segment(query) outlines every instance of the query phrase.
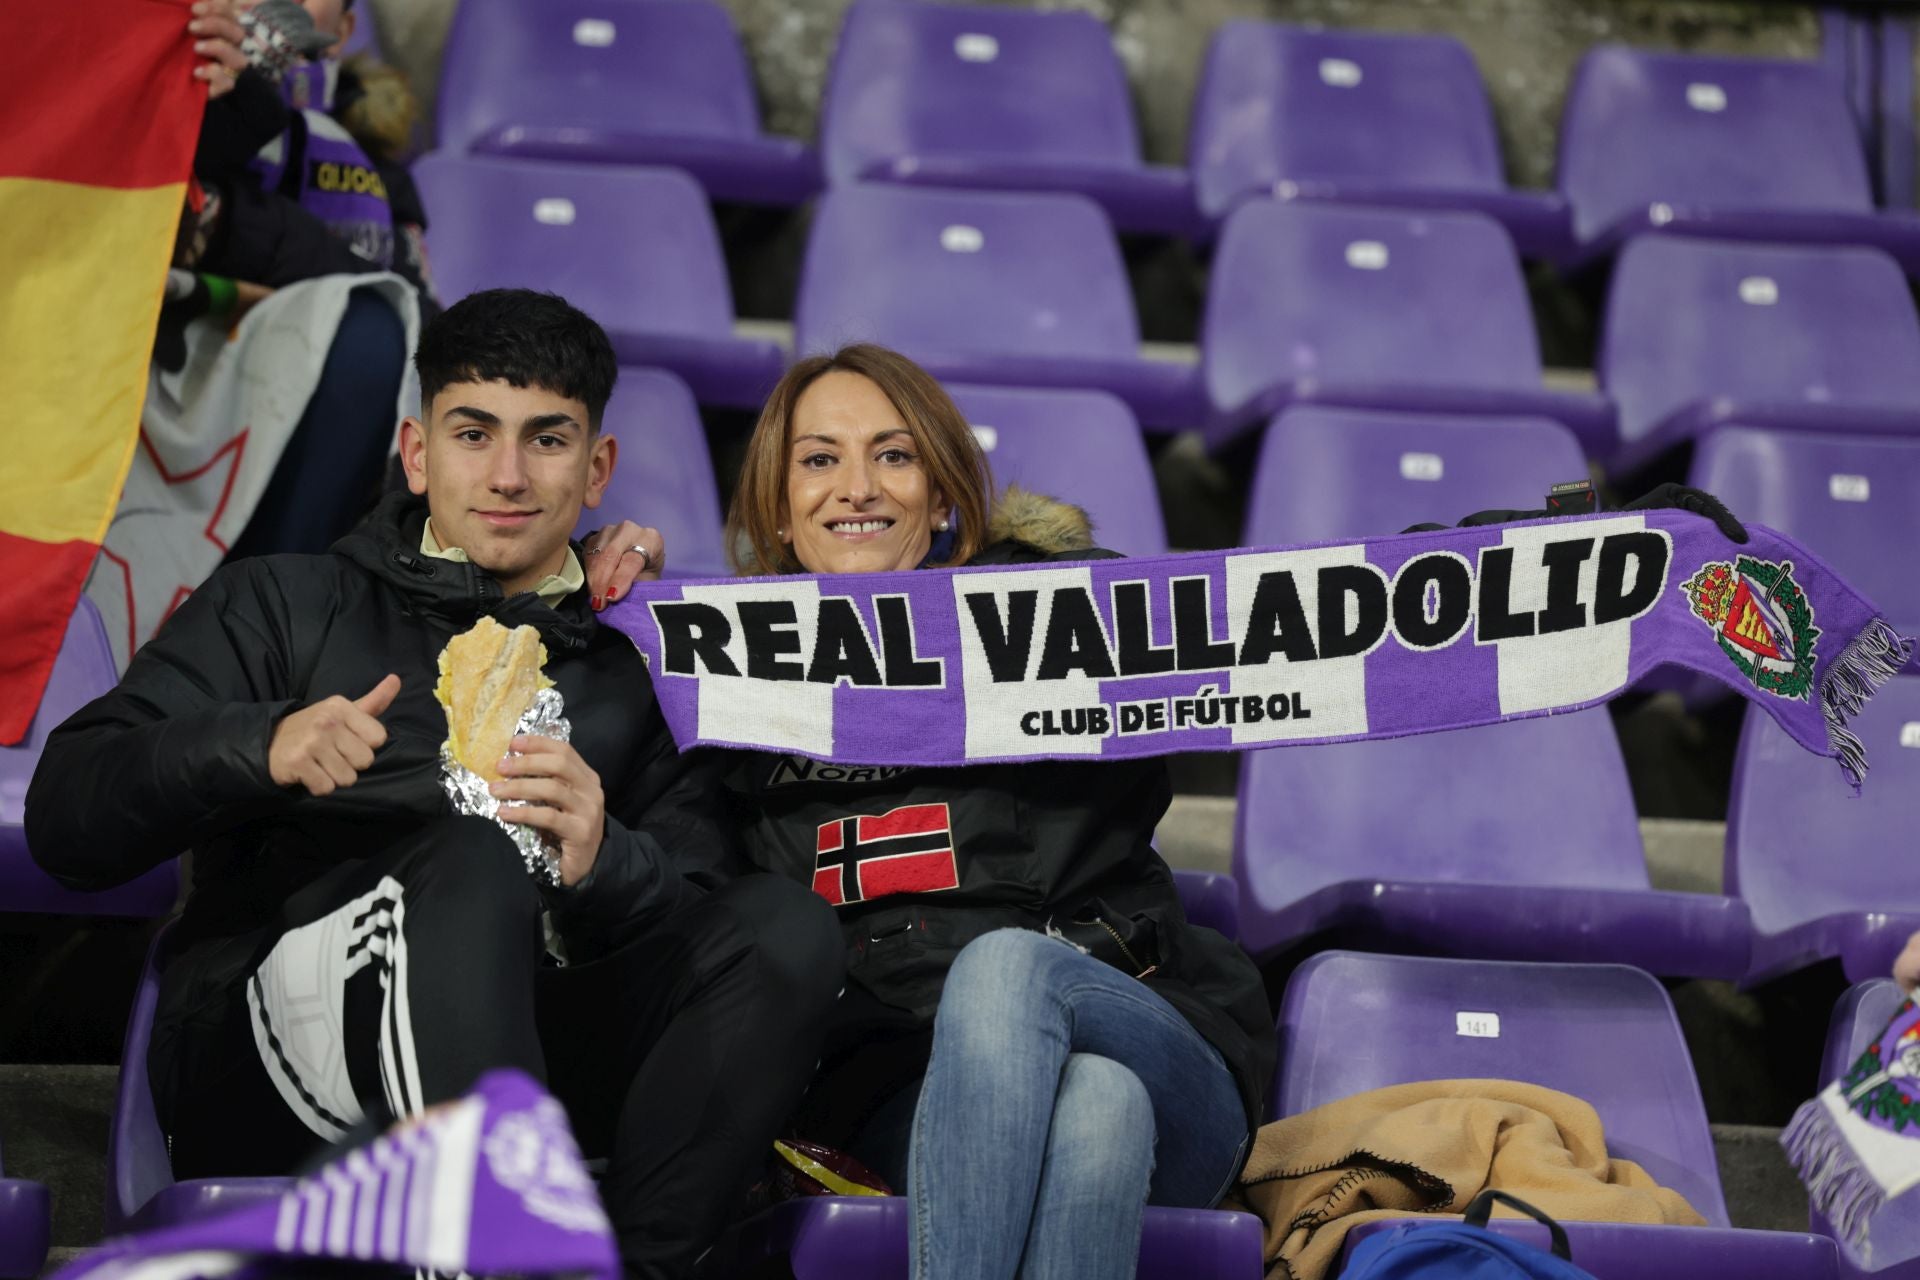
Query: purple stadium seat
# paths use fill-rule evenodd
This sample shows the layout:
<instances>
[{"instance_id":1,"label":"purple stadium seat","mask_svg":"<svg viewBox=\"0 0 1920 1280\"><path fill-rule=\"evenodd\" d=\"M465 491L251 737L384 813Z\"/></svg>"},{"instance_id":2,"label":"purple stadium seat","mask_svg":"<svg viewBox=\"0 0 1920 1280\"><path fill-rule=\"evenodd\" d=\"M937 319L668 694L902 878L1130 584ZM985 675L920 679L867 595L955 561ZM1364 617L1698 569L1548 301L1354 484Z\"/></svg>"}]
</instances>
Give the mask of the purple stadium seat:
<instances>
[{"instance_id":1,"label":"purple stadium seat","mask_svg":"<svg viewBox=\"0 0 1920 1280\"><path fill-rule=\"evenodd\" d=\"M673 169L575 165L437 154L422 158L413 169L425 202L433 211L428 240L433 272L443 297L450 302L482 288L521 286L558 292L604 325L623 364L666 367L684 379L701 402L756 410L785 366L785 354L776 343L736 338L729 282L710 208L696 183Z\"/></svg>"},{"instance_id":2,"label":"purple stadium seat","mask_svg":"<svg viewBox=\"0 0 1920 1280\"><path fill-rule=\"evenodd\" d=\"M1884 977L1853 986L1841 997L1832 1014L1820 1078L1822 1086L1842 1077L1867 1047L1883 1031L1907 997L1897 984ZM1871 1220L1869 1230L1872 1270L1857 1266L1843 1247L1840 1260L1840 1276L1847 1280L1920 1280L1920 1199L1909 1193L1889 1204ZM1812 1230L1823 1235L1834 1235L1831 1226L1818 1212L1811 1215Z\"/></svg>"},{"instance_id":3,"label":"purple stadium seat","mask_svg":"<svg viewBox=\"0 0 1920 1280\"><path fill-rule=\"evenodd\" d=\"M820 188L819 161L812 148L796 140L763 134L750 68L725 8L709 0L462 0L447 41L438 114L439 144L444 149L555 160L672 166L690 172L714 199L776 205L798 205Z\"/></svg>"},{"instance_id":4,"label":"purple stadium seat","mask_svg":"<svg viewBox=\"0 0 1920 1280\"><path fill-rule=\"evenodd\" d=\"M174 1181L166 1138L157 1117L146 1068L159 989L159 967L172 926L170 922L156 934L147 958L124 1040L114 1113L108 1137L107 1193L103 1208L107 1235L176 1224L276 1196L291 1184L292 1178L243 1178Z\"/></svg>"},{"instance_id":5,"label":"purple stadium seat","mask_svg":"<svg viewBox=\"0 0 1920 1280\"><path fill-rule=\"evenodd\" d=\"M901 349L946 382L1107 390L1126 402L1146 428L1186 427L1200 410L1191 367L1142 359L1132 292L1111 227L1099 208L1082 196L918 189L878 184L855 184L830 190L816 206L795 315L795 351L812 354L855 341L874 341Z\"/></svg>"},{"instance_id":6,"label":"purple stadium seat","mask_svg":"<svg viewBox=\"0 0 1920 1280\"><path fill-rule=\"evenodd\" d=\"M1799 750L1765 714L1747 714L1736 758L1728 818L1724 885L1750 907L1754 925L1752 962L1746 981L1754 984L1825 959L1839 958L1850 982L1886 975L1909 934L1920 929L1920 862L1913 857L1915 832L1920 829L1920 676L1902 675L1883 686L1850 726L1865 744L1871 769L1859 796L1853 796L1832 761Z\"/></svg>"},{"instance_id":7,"label":"purple stadium seat","mask_svg":"<svg viewBox=\"0 0 1920 1280\"><path fill-rule=\"evenodd\" d=\"M1010 389L949 384L947 389L975 429L999 486L1016 485L1079 505L1092 517L1096 544L1129 555L1158 555L1168 550L1163 520L1151 465L1136 421L1123 402L1104 392Z\"/></svg>"},{"instance_id":8,"label":"purple stadium seat","mask_svg":"<svg viewBox=\"0 0 1920 1280\"><path fill-rule=\"evenodd\" d=\"M1688 482L1718 496L1740 517L1786 532L1814 550L1879 607L1903 635L1920 637L1920 576L1913 571L1914 557L1920 554L1920 436L1905 438L1773 431L1741 426L1718 428L1698 443Z\"/></svg>"},{"instance_id":9,"label":"purple stadium seat","mask_svg":"<svg viewBox=\"0 0 1920 1280\"><path fill-rule=\"evenodd\" d=\"M1449 36L1314 30L1242 19L1221 24L1212 38L1195 103L1188 151L1201 212L1216 224L1242 199L1259 195L1376 206L1475 210L1499 220L1524 256L1556 260L1571 251L1569 212L1558 193L1515 191L1506 184L1492 109L1473 57L1462 43Z\"/></svg>"},{"instance_id":10,"label":"purple stadium seat","mask_svg":"<svg viewBox=\"0 0 1920 1280\"><path fill-rule=\"evenodd\" d=\"M1619 447L1608 463L1617 472L1629 471L1723 423L1796 430L1920 435L1920 321L1900 270L1883 254L1871 249L1769 246L1650 236L1631 243L1621 255L1612 277L1596 373L1619 409Z\"/></svg>"},{"instance_id":11,"label":"purple stadium seat","mask_svg":"<svg viewBox=\"0 0 1920 1280\"><path fill-rule=\"evenodd\" d=\"M659 369L621 369L604 421L604 430L620 442L620 451L610 483L600 508L582 511L575 538L624 518L659 529L664 539L668 577L729 576L718 493L704 431L692 394L678 377Z\"/></svg>"},{"instance_id":12,"label":"purple stadium seat","mask_svg":"<svg viewBox=\"0 0 1920 1280\"><path fill-rule=\"evenodd\" d=\"M7 1177L0 1171L0 1280L36 1280L44 1266L49 1245L51 1205L48 1188L39 1182Z\"/></svg>"},{"instance_id":13,"label":"purple stadium seat","mask_svg":"<svg viewBox=\"0 0 1920 1280\"><path fill-rule=\"evenodd\" d=\"M1243 945L1257 957L1320 937L1378 950L1502 959L1629 963L1662 975L1733 978L1745 971L1749 944L1748 910L1731 897L1652 890L1619 745L1604 707L1440 733L1247 753L1242 760L1234 858ZM1455 646L1462 667L1490 665L1494 655Z\"/></svg>"},{"instance_id":14,"label":"purple stadium seat","mask_svg":"<svg viewBox=\"0 0 1920 1280\"><path fill-rule=\"evenodd\" d=\"M1662 53L1605 45L1584 55L1570 88L1562 117L1558 182L1570 206L1581 261L1610 257L1629 237L1651 231L1759 241L1870 245L1886 249L1911 273L1920 271L1920 215L1876 212L1864 151L1841 86L1829 70L1816 63Z\"/></svg>"},{"instance_id":15,"label":"purple stadium seat","mask_svg":"<svg viewBox=\"0 0 1920 1280\"><path fill-rule=\"evenodd\" d=\"M353 35L345 42L342 57L364 54L377 61L383 60L373 11L370 5L363 5L356 11L357 16Z\"/></svg>"},{"instance_id":16,"label":"purple stadium seat","mask_svg":"<svg viewBox=\"0 0 1920 1280\"><path fill-rule=\"evenodd\" d=\"M1551 392L1543 387L1539 349L1522 273L1511 242L1496 222L1479 213L1396 211L1260 199L1243 202L1227 219L1216 253L1204 321L1201 371L1209 412L1206 433L1215 446L1260 426L1290 404L1303 403L1474 415L1547 417L1567 424L1590 453L1607 452L1613 443L1612 407L1597 397Z\"/></svg>"},{"instance_id":17,"label":"purple stadium seat","mask_svg":"<svg viewBox=\"0 0 1920 1280\"><path fill-rule=\"evenodd\" d=\"M760 1274L753 1264L784 1257L795 1280L906 1280L910 1273L908 1201L900 1197L821 1197L783 1203L744 1224L729 1252L746 1274ZM1260 1280L1263 1237L1259 1219L1247 1213L1148 1207L1143 1228L1137 1275L1140 1280Z\"/></svg>"},{"instance_id":18,"label":"purple stadium seat","mask_svg":"<svg viewBox=\"0 0 1920 1280\"><path fill-rule=\"evenodd\" d=\"M1541 508L1550 485L1588 475L1576 438L1561 424L1538 418L1490 419L1299 406L1284 411L1266 430L1251 490L1243 546L1268 546L1392 534L1418 523L1451 524L1479 510Z\"/></svg>"},{"instance_id":19,"label":"purple stadium seat","mask_svg":"<svg viewBox=\"0 0 1920 1280\"><path fill-rule=\"evenodd\" d=\"M1231 940L1238 941L1238 886L1230 876L1217 873L1175 869L1173 873L1176 886L1187 918L1193 924L1212 929Z\"/></svg>"},{"instance_id":20,"label":"purple stadium seat","mask_svg":"<svg viewBox=\"0 0 1920 1280\"><path fill-rule=\"evenodd\" d=\"M25 799L30 781L50 731L94 698L110 690L118 681L113 655L100 618L92 602L82 594L69 624L40 706L24 738L16 747L0 747L0 910L100 916L154 917L168 913L176 899L178 880L176 864L170 862L114 889L85 894L64 888L40 870L29 855L23 825Z\"/></svg>"},{"instance_id":21,"label":"purple stadium seat","mask_svg":"<svg viewBox=\"0 0 1920 1280\"><path fill-rule=\"evenodd\" d=\"M1086 12L1030 12L1006 7L861 0L847 10L822 106L821 143L827 178L836 185L873 180L921 185L1023 191L1061 191L1082 193L1100 204L1120 231L1191 236L1200 229L1186 170L1144 165L1126 77L1105 24Z\"/></svg>"},{"instance_id":22,"label":"purple stadium seat","mask_svg":"<svg viewBox=\"0 0 1920 1280\"><path fill-rule=\"evenodd\" d=\"M1291 1115L1370 1089L1435 1079L1509 1079L1548 1087L1583 1098L1599 1112L1611 1157L1635 1161L1658 1182L1681 1193L1710 1225L1691 1227L1565 1222L1575 1263L1603 1280L1694 1280L1703 1275L1739 1276L1743 1280L1833 1280L1835 1259L1831 1241L1810 1234L1730 1229L1704 1104L1674 1010L1661 984L1647 974L1624 966L1501 963L1328 952L1305 961L1289 980L1279 1019L1281 1050L1271 1114ZM1529 1221L1496 1218L1493 1229L1545 1245L1546 1230ZM1355 1229L1349 1244L1402 1222L1390 1220Z\"/></svg>"}]
</instances>

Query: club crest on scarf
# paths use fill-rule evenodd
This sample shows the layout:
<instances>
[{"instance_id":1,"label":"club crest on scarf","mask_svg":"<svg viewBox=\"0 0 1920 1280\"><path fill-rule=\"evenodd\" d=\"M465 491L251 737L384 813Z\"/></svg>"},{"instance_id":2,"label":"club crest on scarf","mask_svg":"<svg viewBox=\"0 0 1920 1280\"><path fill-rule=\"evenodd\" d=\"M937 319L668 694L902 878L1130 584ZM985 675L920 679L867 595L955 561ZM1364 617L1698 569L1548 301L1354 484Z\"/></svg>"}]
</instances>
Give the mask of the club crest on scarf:
<instances>
[{"instance_id":1,"label":"club crest on scarf","mask_svg":"<svg viewBox=\"0 0 1920 1280\"><path fill-rule=\"evenodd\" d=\"M813 883L814 891L837 907L895 894L933 892L958 888L958 876L948 804L942 803L903 806L878 815L852 815L821 824L817 827L817 860Z\"/></svg>"},{"instance_id":2,"label":"club crest on scarf","mask_svg":"<svg viewBox=\"0 0 1920 1280\"><path fill-rule=\"evenodd\" d=\"M1734 562L1710 562L1681 584L1693 614L1713 630L1719 647L1755 688L1783 697L1805 701L1810 699L1817 641L1821 633L1805 593L1793 577L1793 561L1772 562L1739 555Z\"/></svg>"},{"instance_id":3,"label":"club crest on scarf","mask_svg":"<svg viewBox=\"0 0 1920 1280\"><path fill-rule=\"evenodd\" d=\"M1902 1135L1910 1129L1920 1137L1920 1010L1911 999L1904 1003L1883 1034L1865 1050L1840 1083L1848 1105L1868 1122Z\"/></svg>"},{"instance_id":4,"label":"club crest on scarf","mask_svg":"<svg viewBox=\"0 0 1920 1280\"><path fill-rule=\"evenodd\" d=\"M590 1232L607 1230L607 1221L592 1180L584 1168L560 1103L544 1096L534 1106L502 1116L482 1143L490 1174L505 1188L519 1196L526 1211L567 1231Z\"/></svg>"}]
</instances>

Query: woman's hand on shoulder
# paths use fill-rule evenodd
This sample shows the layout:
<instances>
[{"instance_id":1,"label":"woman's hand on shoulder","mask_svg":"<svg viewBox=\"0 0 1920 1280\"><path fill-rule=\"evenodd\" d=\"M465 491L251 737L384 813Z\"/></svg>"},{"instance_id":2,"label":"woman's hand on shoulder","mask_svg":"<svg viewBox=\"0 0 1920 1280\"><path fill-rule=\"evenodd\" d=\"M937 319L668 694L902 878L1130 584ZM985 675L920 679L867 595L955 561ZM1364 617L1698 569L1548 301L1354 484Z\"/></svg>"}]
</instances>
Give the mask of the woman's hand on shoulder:
<instances>
[{"instance_id":1,"label":"woman's hand on shoulder","mask_svg":"<svg viewBox=\"0 0 1920 1280\"><path fill-rule=\"evenodd\" d=\"M662 575L666 561L664 538L658 529L626 520L615 525L596 530L584 539L586 574L594 609L600 610L626 596L636 581L657 581Z\"/></svg>"}]
</instances>

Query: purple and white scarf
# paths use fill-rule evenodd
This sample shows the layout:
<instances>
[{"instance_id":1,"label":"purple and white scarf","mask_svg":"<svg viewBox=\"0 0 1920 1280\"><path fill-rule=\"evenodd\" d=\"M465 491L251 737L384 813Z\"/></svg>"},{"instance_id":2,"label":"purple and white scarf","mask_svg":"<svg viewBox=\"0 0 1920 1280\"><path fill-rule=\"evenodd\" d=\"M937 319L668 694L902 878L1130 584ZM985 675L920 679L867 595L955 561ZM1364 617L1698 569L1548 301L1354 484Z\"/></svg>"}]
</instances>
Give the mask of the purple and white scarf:
<instances>
[{"instance_id":1,"label":"purple and white scarf","mask_svg":"<svg viewBox=\"0 0 1920 1280\"><path fill-rule=\"evenodd\" d=\"M1679 510L1653 510L1408 534L1361 541L1096 561L868 574L645 583L605 617L637 642L677 744L765 749L843 763L938 766L1034 759L1101 759L1402 736L1575 710L1608 700L1660 666L1671 663L1722 681L1764 708L1806 749L1835 758L1856 786L1867 768L1863 748L1846 723L1912 650L1865 600L1798 542L1756 525L1747 544L1733 544L1708 519Z\"/></svg>"},{"instance_id":2,"label":"purple and white scarf","mask_svg":"<svg viewBox=\"0 0 1920 1280\"><path fill-rule=\"evenodd\" d=\"M259 1280L277 1276L332 1274L314 1267L315 1262L384 1264L426 1275L618 1278L620 1272L609 1223L558 1102L522 1073L502 1069L483 1076L469 1095L403 1122L371 1143L341 1154L276 1198L210 1218L109 1241L59 1273L57 1280Z\"/></svg>"},{"instance_id":3,"label":"purple and white scarf","mask_svg":"<svg viewBox=\"0 0 1920 1280\"><path fill-rule=\"evenodd\" d=\"M1871 1042L1845 1075L1801 1106L1780 1140L1807 1188L1813 1207L1830 1221L1851 1254L1871 1266L1870 1223L1888 1201L1920 1183L1920 1007L1911 999L1904 1001L1885 1030Z\"/></svg>"}]
</instances>

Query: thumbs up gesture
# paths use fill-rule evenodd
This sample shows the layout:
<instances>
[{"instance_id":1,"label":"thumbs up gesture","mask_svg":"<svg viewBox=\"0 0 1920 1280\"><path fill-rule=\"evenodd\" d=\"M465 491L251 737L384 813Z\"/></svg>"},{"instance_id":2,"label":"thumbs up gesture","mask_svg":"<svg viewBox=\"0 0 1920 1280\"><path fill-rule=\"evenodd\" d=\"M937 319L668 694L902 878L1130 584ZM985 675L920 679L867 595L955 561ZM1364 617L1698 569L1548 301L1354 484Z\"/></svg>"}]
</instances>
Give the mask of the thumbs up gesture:
<instances>
[{"instance_id":1,"label":"thumbs up gesture","mask_svg":"<svg viewBox=\"0 0 1920 1280\"><path fill-rule=\"evenodd\" d=\"M325 797L338 788L352 786L360 773L371 766L376 751L386 743L387 734L378 717L386 711L402 686L399 676L390 673L364 696L350 700L337 694L287 716L276 727L269 746L269 773L275 783L283 787L302 786L314 797Z\"/></svg>"}]
</instances>

